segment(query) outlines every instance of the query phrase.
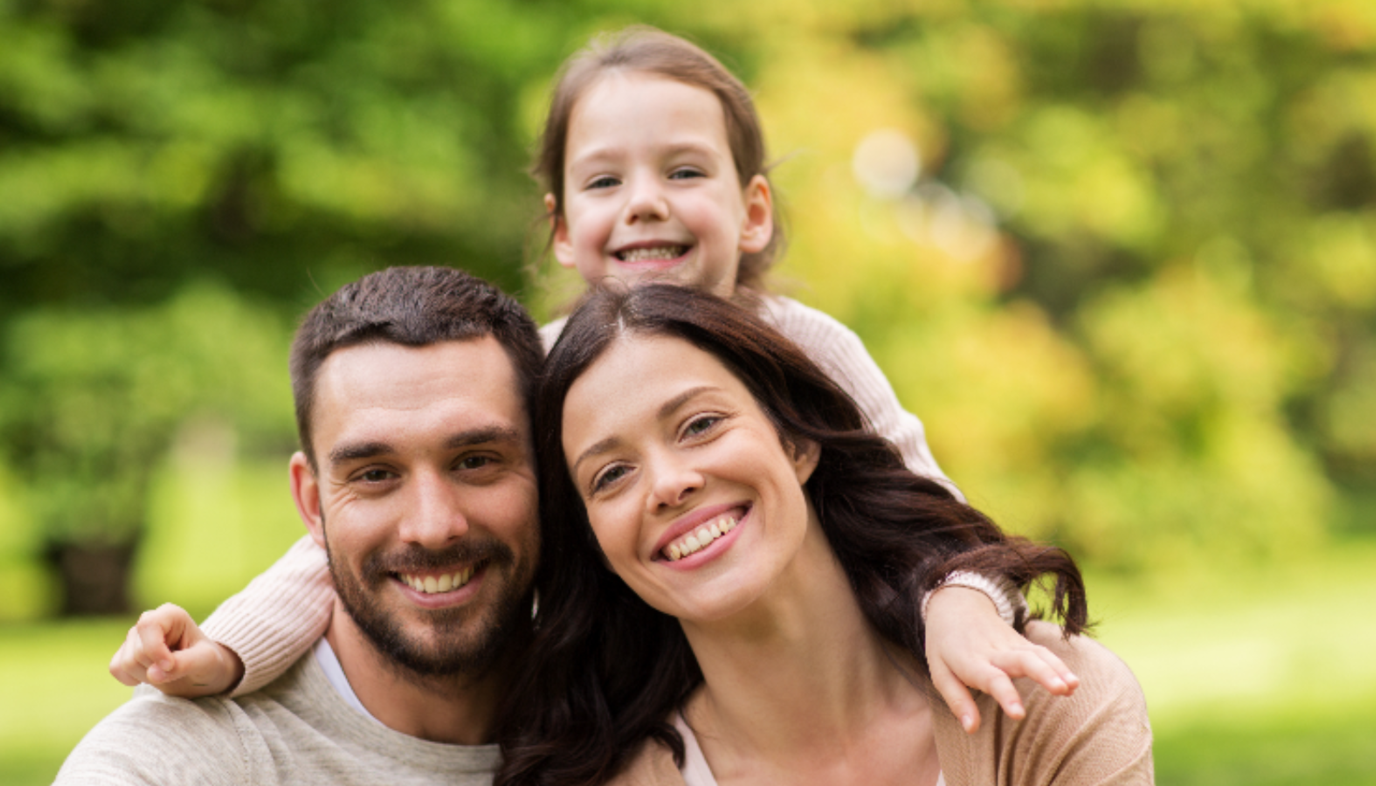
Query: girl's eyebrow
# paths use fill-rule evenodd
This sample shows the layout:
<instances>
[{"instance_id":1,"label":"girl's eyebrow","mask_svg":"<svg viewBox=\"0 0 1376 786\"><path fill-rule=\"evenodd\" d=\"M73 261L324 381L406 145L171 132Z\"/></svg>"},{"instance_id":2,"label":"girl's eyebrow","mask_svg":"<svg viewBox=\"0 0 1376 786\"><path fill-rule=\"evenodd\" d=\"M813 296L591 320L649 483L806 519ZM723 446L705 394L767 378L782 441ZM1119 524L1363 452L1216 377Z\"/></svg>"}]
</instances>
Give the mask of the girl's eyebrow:
<instances>
[{"instance_id":1,"label":"girl's eyebrow","mask_svg":"<svg viewBox=\"0 0 1376 786\"><path fill-rule=\"evenodd\" d=\"M686 390L674 396L661 405L656 414L659 419L665 419L685 403L702 393L719 390L718 386L708 385L700 385ZM615 436L602 439L585 450L575 459L570 467L570 474L576 476L578 468L585 460L611 451L621 444L621 440Z\"/></svg>"},{"instance_id":2,"label":"girl's eyebrow","mask_svg":"<svg viewBox=\"0 0 1376 786\"><path fill-rule=\"evenodd\" d=\"M571 158L568 165L570 169L583 165L597 164L601 162L618 158L622 147L609 145L591 149ZM692 140L683 140L667 144L663 147L662 154L670 156L688 154L712 155L715 151L715 147L709 143Z\"/></svg>"}]
</instances>

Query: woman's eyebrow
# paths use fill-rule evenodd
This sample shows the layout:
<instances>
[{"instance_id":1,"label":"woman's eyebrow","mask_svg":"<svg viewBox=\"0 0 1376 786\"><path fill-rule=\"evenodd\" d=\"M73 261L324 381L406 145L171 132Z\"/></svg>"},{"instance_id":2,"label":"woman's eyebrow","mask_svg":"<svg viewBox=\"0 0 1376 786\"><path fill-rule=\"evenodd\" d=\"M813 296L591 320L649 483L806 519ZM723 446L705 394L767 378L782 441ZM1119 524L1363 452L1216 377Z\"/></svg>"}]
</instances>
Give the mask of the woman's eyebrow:
<instances>
[{"instance_id":1,"label":"woman's eyebrow","mask_svg":"<svg viewBox=\"0 0 1376 786\"><path fill-rule=\"evenodd\" d=\"M720 390L717 386L709 385L700 385L686 390L668 399L657 411L657 417L661 419L666 418L690 400L704 393ZM578 468L584 460L611 451L619 445L621 441L618 437L612 436L600 440L585 450L575 459L570 467L570 473L576 476Z\"/></svg>"}]
</instances>

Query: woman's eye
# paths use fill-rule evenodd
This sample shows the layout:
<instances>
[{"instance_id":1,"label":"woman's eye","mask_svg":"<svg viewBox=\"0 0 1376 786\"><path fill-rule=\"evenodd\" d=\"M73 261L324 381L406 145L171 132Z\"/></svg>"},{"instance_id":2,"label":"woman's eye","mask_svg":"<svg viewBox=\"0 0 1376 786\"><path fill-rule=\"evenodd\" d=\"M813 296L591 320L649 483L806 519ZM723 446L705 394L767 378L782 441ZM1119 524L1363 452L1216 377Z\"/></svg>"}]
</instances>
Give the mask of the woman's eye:
<instances>
[{"instance_id":1,"label":"woman's eye","mask_svg":"<svg viewBox=\"0 0 1376 786\"><path fill-rule=\"evenodd\" d=\"M615 465L606 469L595 477L592 484L592 491L596 492L606 488L628 473L629 469L623 465Z\"/></svg>"},{"instance_id":2,"label":"woman's eye","mask_svg":"<svg viewBox=\"0 0 1376 786\"><path fill-rule=\"evenodd\" d=\"M688 422L684 429L685 436L699 436L711 430L722 418L716 415L704 415L695 418Z\"/></svg>"}]
</instances>

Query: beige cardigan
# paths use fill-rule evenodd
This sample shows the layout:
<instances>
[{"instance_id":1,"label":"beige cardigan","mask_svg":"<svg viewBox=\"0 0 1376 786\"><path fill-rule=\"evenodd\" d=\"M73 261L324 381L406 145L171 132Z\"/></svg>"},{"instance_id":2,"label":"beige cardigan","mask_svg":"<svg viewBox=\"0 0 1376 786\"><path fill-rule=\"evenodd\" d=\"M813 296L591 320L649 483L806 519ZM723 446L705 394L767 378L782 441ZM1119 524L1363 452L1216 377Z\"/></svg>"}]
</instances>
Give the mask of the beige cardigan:
<instances>
[{"instance_id":1,"label":"beige cardigan","mask_svg":"<svg viewBox=\"0 0 1376 786\"><path fill-rule=\"evenodd\" d=\"M1009 719L990 696L977 696L982 723L975 735L966 735L943 701L933 695L934 726L941 768L948 786L1047 786L1150 785L1154 781L1150 731L1143 692L1128 667L1104 646L1084 637L1061 638L1058 626L1034 622L1028 626L1028 638L1054 651L1080 678L1080 686L1071 698L1055 697L1024 678L1016 681L1028 712L1023 722ZM624 772L610 782L615 786L684 786L684 781L667 748L650 741Z\"/></svg>"}]
</instances>

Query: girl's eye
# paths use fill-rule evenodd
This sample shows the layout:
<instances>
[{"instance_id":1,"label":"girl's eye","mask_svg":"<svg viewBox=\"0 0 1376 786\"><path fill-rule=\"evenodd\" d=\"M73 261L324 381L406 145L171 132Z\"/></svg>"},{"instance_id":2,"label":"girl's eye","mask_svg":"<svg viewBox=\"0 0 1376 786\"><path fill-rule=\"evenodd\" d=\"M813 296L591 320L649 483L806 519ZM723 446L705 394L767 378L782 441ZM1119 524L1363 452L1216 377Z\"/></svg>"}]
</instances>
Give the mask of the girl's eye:
<instances>
[{"instance_id":1,"label":"girl's eye","mask_svg":"<svg viewBox=\"0 0 1376 786\"><path fill-rule=\"evenodd\" d=\"M672 179L684 179L706 177L705 173L698 169L685 167L673 171L669 176Z\"/></svg>"},{"instance_id":2,"label":"girl's eye","mask_svg":"<svg viewBox=\"0 0 1376 786\"><path fill-rule=\"evenodd\" d=\"M591 489L594 493L602 490L608 487L627 474L630 470L624 465L612 465L596 476L593 480Z\"/></svg>"},{"instance_id":3,"label":"girl's eye","mask_svg":"<svg viewBox=\"0 0 1376 786\"><path fill-rule=\"evenodd\" d=\"M590 189L600 189L613 187L619 184L620 181L616 178L609 176L602 176L591 181L587 187Z\"/></svg>"}]
</instances>

